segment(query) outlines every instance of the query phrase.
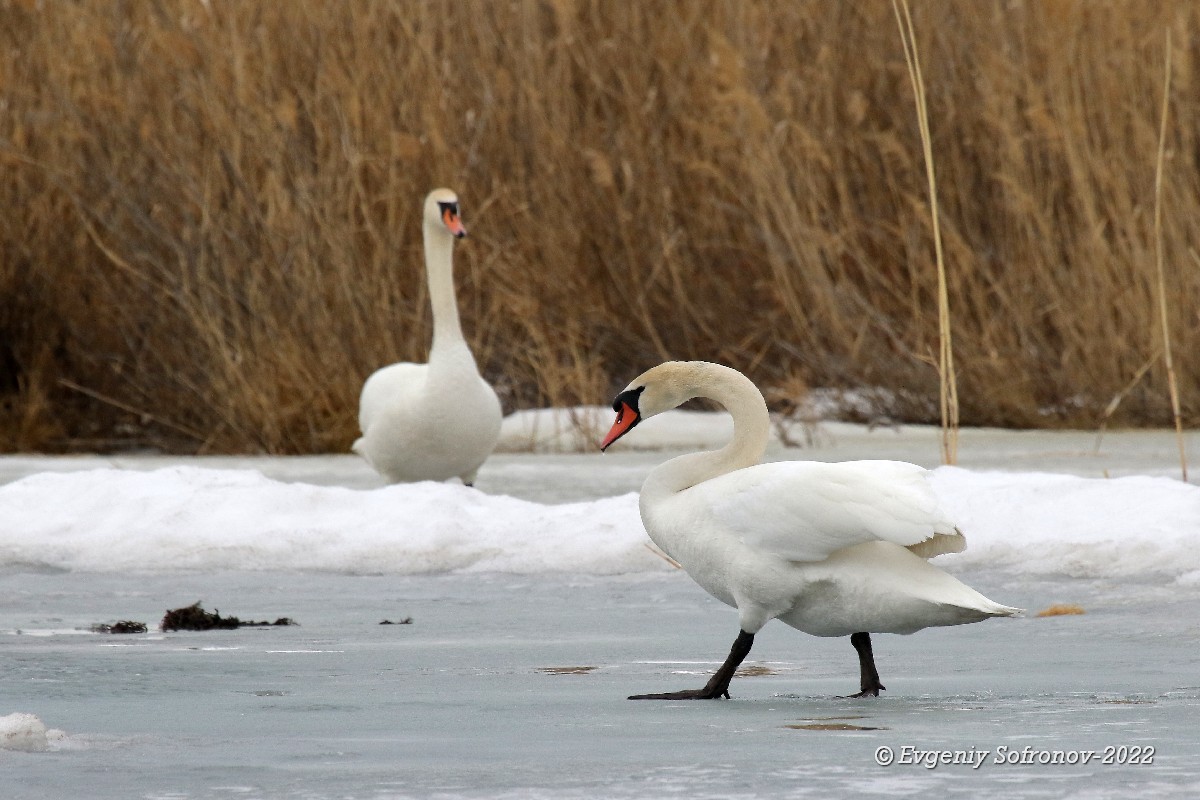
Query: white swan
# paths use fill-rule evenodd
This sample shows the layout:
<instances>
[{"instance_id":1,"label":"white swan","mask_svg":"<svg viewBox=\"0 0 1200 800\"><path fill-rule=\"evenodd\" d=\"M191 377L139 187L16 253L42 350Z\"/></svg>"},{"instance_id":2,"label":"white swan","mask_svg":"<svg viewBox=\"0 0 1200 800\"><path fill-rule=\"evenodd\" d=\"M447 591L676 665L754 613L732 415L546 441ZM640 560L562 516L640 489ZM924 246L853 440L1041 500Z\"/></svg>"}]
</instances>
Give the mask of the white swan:
<instances>
[{"instance_id":1,"label":"white swan","mask_svg":"<svg viewBox=\"0 0 1200 800\"><path fill-rule=\"evenodd\" d=\"M398 363L379 369L366 380L361 393L359 418L362 435L351 447L390 482L439 481L458 476L468 486L474 482L477 471L491 453L499 437L502 416L500 403L493 388L482 378L461 330L453 280L452 255L454 240L466 236L455 193L447 189L435 189L425 199L423 217L425 261L433 319L433 335L428 364Z\"/></svg>"},{"instance_id":2,"label":"white swan","mask_svg":"<svg viewBox=\"0 0 1200 800\"><path fill-rule=\"evenodd\" d=\"M1019 609L997 604L925 561L938 554L962 551L966 540L940 508L921 466L891 461L759 463L769 438L769 416L763 397L751 381L734 369L707 362L666 362L643 373L615 398L613 407L619 416L600 446L603 451L644 419L673 408L697 396L718 401L734 418L734 435L723 449L677 456L651 471L640 493L640 514L651 539L714 597L738 609L741 629L728 658L703 689L633 696L629 699L707 699L727 697L730 679L750 650L756 633L774 617L799 630L818 636L850 636L860 660L860 692L853 697L877 696L882 689L871 649L870 632L911 633L926 627L962 624L1021 613Z\"/></svg>"}]
</instances>

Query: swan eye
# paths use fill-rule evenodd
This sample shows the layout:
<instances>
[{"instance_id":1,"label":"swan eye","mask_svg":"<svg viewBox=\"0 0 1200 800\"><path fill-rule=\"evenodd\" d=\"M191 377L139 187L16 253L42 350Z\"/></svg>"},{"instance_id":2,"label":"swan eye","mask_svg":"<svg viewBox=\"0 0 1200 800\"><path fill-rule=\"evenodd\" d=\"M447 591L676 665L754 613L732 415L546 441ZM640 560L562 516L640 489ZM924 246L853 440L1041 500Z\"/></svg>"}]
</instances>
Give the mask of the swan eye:
<instances>
[{"instance_id":1,"label":"swan eye","mask_svg":"<svg viewBox=\"0 0 1200 800\"><path fill-rule=\"evenodd\" d=\"M613 410L621 415L623 407L627 406L634 414L640 416L640 410L639 403L640 397L645 388L644 386L640 386L635 389L630 389L619 394L614 400L612 406Z\"/></svg>"},{"instance_id":2,"label":"swan eye","mask_svg":"<svg viewBox=\"0 0 1200 800\"><path fill-rule=\"evenodd\" d=\"M451 201L443 202L439 201L438 204L441 220L448 230L457 238L461 238L466 235L466 231L459 217L459 207L457 201Z\"/></svg>"}]
</instances>

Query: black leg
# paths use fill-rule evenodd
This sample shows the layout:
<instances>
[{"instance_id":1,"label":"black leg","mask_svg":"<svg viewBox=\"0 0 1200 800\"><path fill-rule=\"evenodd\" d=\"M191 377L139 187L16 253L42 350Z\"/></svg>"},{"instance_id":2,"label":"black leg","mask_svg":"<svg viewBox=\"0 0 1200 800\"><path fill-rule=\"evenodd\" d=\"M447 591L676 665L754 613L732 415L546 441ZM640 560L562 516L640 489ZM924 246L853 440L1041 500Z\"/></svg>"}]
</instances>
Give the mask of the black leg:
<instances>
[{"instance_id":1,"label":"black leg","mask_svg":"<svg viewBox=\"0 0 1200 800\"><path fill-rule=\"evenodd\" d=\"M877 697L880 691L886 688L880 683L879 676L874 663L872 647L869 632L860 632L851 635L851 642L858 654L860 663L860 685L861 689L859 693L847 696L849 698Z\"/></svg>"},{"instance_id":2,"label":"black leg","mask_svg":"<svg viewBox=\"0 0 1200 800\"><path fill-rule=\"evenodd\" d=\"M627 698L633 700L655 699L662 700L709 699L729 698L728 687L738 667L749 653L753 645L754 635L740 630L727 659L702 689L663 693L635 695Z\"/></svg>"}]
</instances>

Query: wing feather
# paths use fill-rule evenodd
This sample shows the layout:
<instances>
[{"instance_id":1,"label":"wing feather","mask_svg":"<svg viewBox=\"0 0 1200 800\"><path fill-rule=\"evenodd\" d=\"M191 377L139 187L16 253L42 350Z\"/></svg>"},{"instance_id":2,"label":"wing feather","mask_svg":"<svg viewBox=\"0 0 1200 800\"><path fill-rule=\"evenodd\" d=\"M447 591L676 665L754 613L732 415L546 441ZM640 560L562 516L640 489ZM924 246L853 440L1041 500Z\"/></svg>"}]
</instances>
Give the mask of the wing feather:
<instances>
[{"instance_id":1,"label":"wing feather","mask_svg":"<svg viewBox=\"0 0 1200 800\"><path fill-rule=\"evenodd\" d=\"M775 554L787 560L806 562L821 561L842 548L873 541L888 541L909 548L922 558L963 549L966 542L940 507L924 468L903 462L877 461L833 462L782 462L758 465L709 480L687 491L704 495L715 522L750 547Z\"/></svg>"},{"instance_id":2,"label":"wing feather","mask_svg":"<svg viewBox=\"0 0 1200 800\"><path fill-rule=\"evenodd\" d=\"M360 395L360 411L359 416L360 430L365 434L374 422L390 408L403 407L411 402L422 389L427 378L428 365L406 362L401 362L381 368L367 378Z\"/></svg>"}]
</instances>

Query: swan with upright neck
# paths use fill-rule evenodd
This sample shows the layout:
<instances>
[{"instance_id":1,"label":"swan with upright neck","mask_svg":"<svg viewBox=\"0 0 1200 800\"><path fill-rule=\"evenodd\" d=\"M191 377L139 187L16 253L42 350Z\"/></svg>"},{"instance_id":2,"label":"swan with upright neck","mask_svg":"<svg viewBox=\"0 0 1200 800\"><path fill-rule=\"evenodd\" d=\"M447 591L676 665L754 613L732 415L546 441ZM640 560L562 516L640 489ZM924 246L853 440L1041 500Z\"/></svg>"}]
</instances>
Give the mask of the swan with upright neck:
<instances>
[{"instance_id":1,"label":"swan with upright neck","mask_svg":"<svg viewBox=\"0 0 1200 800\"><path fill-rule=\"evenodd\" d=\"M458 477L468 486L474 483L478 470L491 453L499 437L502 416L500 403L493 388L483 379L461 330L453 279L452 253L455 240L466 236L456 194L448 189L436 189L426 197L423 212L424 255L433 320L433 338L427 364L397 363L377 370L366 381L361 392L359 418L362 435L351 447L389 482L440 481Z\"/></svg>"},{"instance_id":2,"label":"swan with upright neck","mask_svg":"<svg viewBox=\"0 0 1200 800\"><path fill-rule=\"evenodd\" d=\"M752 647L755 634L772 618L816 636L849 636L860 660L860 690L854 697L876 696L883 689L874 662L870 633L912 633L926 627L956 625L1021 613L1019 609L997 604L926 561L933 556L964 550L965 539L939 505L921 466L893 461L759 463L768 442L770 421L764 398L751 381L734 369L707 362L665 362L638 376L613 402L618 418L601 444L602 451L633 429L642 420L699 396L719 402L734 419L734 436L723 449L681 455L654 468L644 482L639 501L641 517L651 539L710 594L738 610L740 629L729 656L702 689L634 696L629 699L709 699L728 697L729 682Z\"/></svg>"}]
</instances>

